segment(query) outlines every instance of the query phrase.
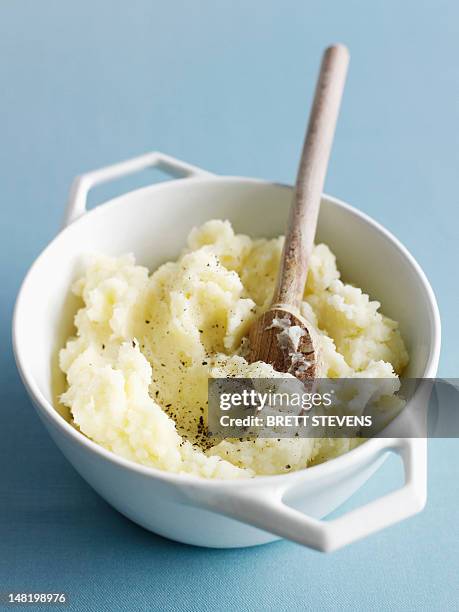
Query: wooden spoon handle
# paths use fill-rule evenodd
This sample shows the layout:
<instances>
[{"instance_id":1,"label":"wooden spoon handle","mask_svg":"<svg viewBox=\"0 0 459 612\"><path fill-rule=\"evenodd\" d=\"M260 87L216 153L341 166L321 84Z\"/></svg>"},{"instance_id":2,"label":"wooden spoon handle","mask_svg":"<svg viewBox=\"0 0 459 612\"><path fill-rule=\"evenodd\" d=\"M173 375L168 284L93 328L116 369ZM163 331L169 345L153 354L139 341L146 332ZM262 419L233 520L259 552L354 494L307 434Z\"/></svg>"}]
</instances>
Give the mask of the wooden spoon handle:
<instances>
[{"instance_id":1,"label":"wooden spoon handle","mask_svg":"<svg viewBox=\"0 0 459 612\"><path fill-rule=\"evenodd\" d=\"M283 304L298 309L302 300L311 252L313 247L322 192L348 67L349 53L344 45L334 45L325 50L322 61L297 177L295 195L291 208L276 290L273 299L273 305Z\"/></svg>"}]
</instances>

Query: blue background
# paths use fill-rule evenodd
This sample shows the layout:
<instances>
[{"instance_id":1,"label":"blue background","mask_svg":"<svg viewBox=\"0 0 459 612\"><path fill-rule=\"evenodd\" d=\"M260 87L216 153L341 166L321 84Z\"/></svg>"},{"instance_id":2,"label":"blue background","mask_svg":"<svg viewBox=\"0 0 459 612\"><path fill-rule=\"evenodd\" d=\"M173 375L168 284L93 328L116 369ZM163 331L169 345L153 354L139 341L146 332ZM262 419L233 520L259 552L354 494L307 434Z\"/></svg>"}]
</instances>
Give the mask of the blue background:
<instances>
[{"instance_id":1,"label":"blue background","mask_svg":"<svg viewBox=\"0 0 459 612\"><path fill-rule=\"evenodd\" d=\"M3 0L0 5L0 163L1 247L0 456L0 590L68 591L72 610L158 609L185 610L305 609L318 610L458 610L459 512L457 440L430 443L428 504L423 514L327 557L285 541L255 549L224 551L199 549L176 544L144 531L115 512L82 481L53 445L35 415L16 372L10 346L10 317L20 281L37 254L59 230L70 181L77 174L152 150L161 150L218 173L247 175L288 182L294 179L321 49L337 39L351 47L351 67L327 183L327 191L354 204L386 225L409 247L429 275L439 301L444 329L440 375L457 376L458 309L459 77L459 4L453 0L311 1L88 1L80 2ZM345 507L351 507L400 483L400 468L394 459ZM95 191L94 202L152 180L149 174Z\"/></svg>"}]
</instances>

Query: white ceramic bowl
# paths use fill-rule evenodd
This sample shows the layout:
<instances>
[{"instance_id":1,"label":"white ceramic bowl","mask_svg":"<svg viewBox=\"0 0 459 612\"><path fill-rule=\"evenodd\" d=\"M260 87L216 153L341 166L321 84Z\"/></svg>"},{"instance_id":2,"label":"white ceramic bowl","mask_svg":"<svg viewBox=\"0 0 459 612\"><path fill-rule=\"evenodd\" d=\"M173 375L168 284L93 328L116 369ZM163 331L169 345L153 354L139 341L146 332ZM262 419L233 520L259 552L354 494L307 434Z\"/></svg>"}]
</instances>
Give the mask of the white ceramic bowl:
<instances>
[{"instance_id":1,"label":"white ceramic bowl","mask_svg":"<svg viewBox=\"0 0 459 612\"><path fill-rule=\"evenodd\" d=\"M209 481L185 475L175 475L132 463L109 452L75 430L53 406L57 352L72 331L74 305L68 296L82 254L91 250L114 255L133 251L138 262L153 269L166 260L176 258L191 227L212 218L230 219L236 231L255 236L273 236L283 233L291 197L291 187L248 178L218 177L162 154L153 153L78 177L72 186L65 227L33 264L24 281L17 300L13 325L14 349L19 370L37 411L59 448L88 483L121 513L148 529L172 539L191 544L214 547L237 547L255 545L284 537L321 550L335 549L422 510L426 497L426 439L373 439L338 459L295 473L238 481ZM412 358L407 375L415 377L435 377L440 351L440 321L435 297L425 275L409 253L390 233L367 216L334 198L323 196L317 238L329 244L337 256L342 274L383 303L385 312L399 321ZM402 488L333 521L319 520L349 498L378 468L391 450L403 456L406 480ZM86 213L86 196L93 186L155 165L175 176L186 177L133 191Z\"/></svg>"}]
</instances>

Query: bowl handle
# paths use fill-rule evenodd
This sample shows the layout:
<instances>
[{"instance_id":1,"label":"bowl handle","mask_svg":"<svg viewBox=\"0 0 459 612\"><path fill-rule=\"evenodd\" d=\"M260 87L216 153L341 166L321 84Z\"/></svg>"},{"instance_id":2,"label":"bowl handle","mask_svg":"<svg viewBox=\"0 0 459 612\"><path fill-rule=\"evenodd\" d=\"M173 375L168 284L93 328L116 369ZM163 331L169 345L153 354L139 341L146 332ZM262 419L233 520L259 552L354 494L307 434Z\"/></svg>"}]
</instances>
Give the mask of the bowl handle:
<instances>
[{"instance_id":1,"label":"bowl handle","mask_svg":"<svg viewBox=\"0 0 459 612\"><path fill-rule=\"evenodd\" d=\"M151 152L138 157L96 170L76 177L72 184L68 200L64 222L64 228L86 212L87 197L90 190L96 185L120 178L127 175L142 171L149 168L156 167L176 178L186 178L204 176L211 177L211 173L165 154L158 152Z\"/></svg>"},{"instance_id":2,"label":"bowl handle","mask_svg":"<svg viewBox=\"0 0 459 612\"><path fill-rule=\"evenodd\" d=\"M403 458L405 481L401 488L331 521L320 520L305 515L300 511L285 504L282 499L289 487L275 490L271 489L247 489L209 499L208 508L303 545L325 552L333 551L420 512L425 505L426 499L427 471L427 442L425 438L413 439L381 439L379 452L394 451Z\"/></svg>"}]
</instances>

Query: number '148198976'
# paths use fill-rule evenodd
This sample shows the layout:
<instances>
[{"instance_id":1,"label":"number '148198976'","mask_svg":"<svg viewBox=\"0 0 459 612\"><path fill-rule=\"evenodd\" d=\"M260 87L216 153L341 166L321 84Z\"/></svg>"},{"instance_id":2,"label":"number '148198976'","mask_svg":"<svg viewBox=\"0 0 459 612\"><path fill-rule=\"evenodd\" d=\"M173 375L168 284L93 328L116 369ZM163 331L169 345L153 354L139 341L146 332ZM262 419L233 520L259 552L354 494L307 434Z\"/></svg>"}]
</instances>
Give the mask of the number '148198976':
<instances>
[{"instance_id":1,"label":"number '148198976'","mask_svg":"<svg viewBox=\"0 0 459 612\"><path fill-rule=\"evenodd\" d=\"M35 604L39 603L46 604L59 603L57 604L67 603L67 596L63 593L28 593L24 592L22 593L8 593L7 599L9 604Z\"/></svg>"}]
</instances>

